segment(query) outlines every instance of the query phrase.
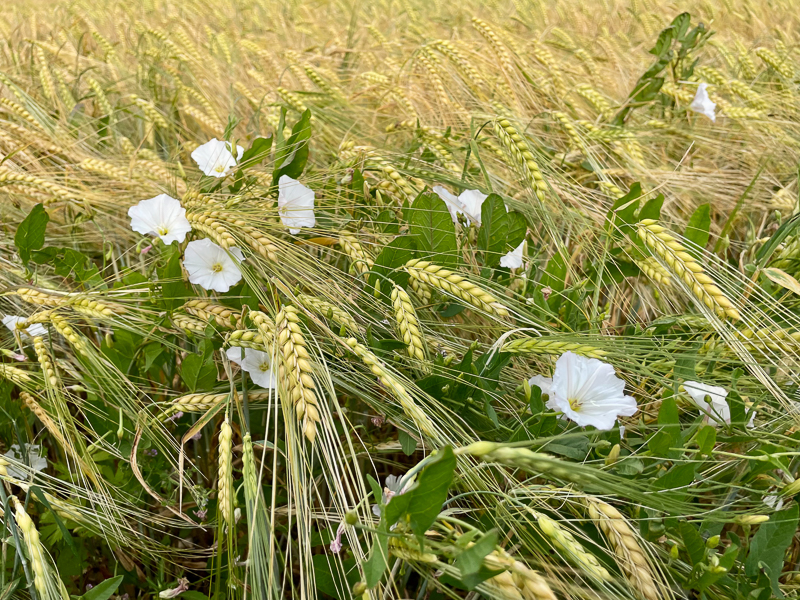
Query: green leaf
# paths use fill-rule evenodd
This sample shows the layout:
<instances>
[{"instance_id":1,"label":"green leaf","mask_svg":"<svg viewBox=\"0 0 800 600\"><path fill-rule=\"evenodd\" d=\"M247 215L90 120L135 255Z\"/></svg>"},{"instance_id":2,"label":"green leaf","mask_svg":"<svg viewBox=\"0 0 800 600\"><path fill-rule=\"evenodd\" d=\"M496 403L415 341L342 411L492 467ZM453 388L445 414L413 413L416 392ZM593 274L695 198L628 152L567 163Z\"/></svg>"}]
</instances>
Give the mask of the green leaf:
<instances>
[{"instance_id":1,"label":"green leaf","mask_svg":"<svg viewBox=\"0 0 800 600\"><path fill-rule=\"evenodd\" d=\"M643 206L638 216L638 220L650 219L659 220L661 210L665 198L661 193L657 197L650 200Z\"/></svg>"},{"instance_id":2,"label":"green leaf","mask_svg":"<svg viewBox=\"0 0 800 600\"><path fill-rule=\"evenodd\" d=\"M377 280L382 277L387 278L402 287L407 287L409 274L400 268L414 257L415 242L413 236L400 236L384 247L374 261L369 280L370 286L374 288ZM383 291L388 292L389 284L383 281L382 286L387 288Z\"/></svg>"},{"instance_id":3,"label":"green leaf","mask_svg":"<svg viewBox=\"0 0 800 600\"><path fill-rule=\"evenodd\" d=\"M270 135L268 138L258 137L252 141L251 147L244 152L240 164L240 168L244 168L256 165L268 158L274 137Z\"/></svg>"},{"instance_id":4,"label":"green leaf","mask_svg":"<svg viewBox=\"0 0 800 600\"><path fill-rule=\"evenodd\" d=\"M51 513L62 537L73 552L78 552L70 532L66 527L58 514L52 507L46 496L38 486L31 486L30 490L37 498Z\"/></svg>"},{"instance_id":5,"label":"green leaf","mask_svg":"<svg viewBox=\"0 0 800 600\"><path fill-rule=\"evenodd\" d=\"M197 391L197 383L201 367L203 366L203 361L202 357L196 354L188 354L181 364L181 377L188 389L192 392Z\"/></svg>"},{"instance_id":6,"label":"green leaf","mask_svg":"<svg viewBox=\"0 0 800 600\"><path fill-rule=\"evenodd\" d=\"M447 496L449 488L452 482L456 463L456 458L450 445L440 449L435 457L422 471L418 479L418 484L414 492L408 507L408 511L411 529L418 536L422 536L433 523L438 515Z\"/></svg>"},{"instance_id":7,"label":"green leaf","mask_svg":"<svg viewBox=\"0 0 800 600\"><path fill-rule=\"evenodd\" d=\"M750 543L750 548L745 565L745 571L748 577L757 577L760 568L764 568L772 584L773 592L777 597L782 597L778 584L778 579L782 570L785 552L791 544L798 525L799 507L797 502L787 509L774 513L770 516L769 521L762 524Z\"/></svg>"},{"instance_id":8,"label":"green leaf","mask_svg":"<svg viewBox=\"0 0 800 600\"><path fill-rule=\"evenodd\" d=\"M703 562L705 558L706 547L703 538L692 524L686 521L681 521L679 528L683 542L689 556L692 565L697 565Z\"/></svg>"},{"instance_id":9,"label":"green leaf","mask_svg":"<svg viewBox=\"0 0 800 600\"><path fill-rule=\"evenodd\" d=\"M49 216L45 210L44 205L40 203L36 205L19 225L15 235L14 242L20 257L25 264L29 262L31 255L31 251L40 249L44 244L46 227L49 220Z\"/></svg>"},{"instance_id":10,"label":"green leaf","mask_svg":"<svg viewBox=\"0 0 800 600\"><path fill-rule=\"evenodd\" d=\"M549 287L555 292L560 292L564 290L567 271L567 264L562 252L556 252L548 262L541 280L541 287ZM553 300L554 294L549 300Z\"/></svg>"},{"instance_id":11,"label":"green leaf","mask_svg":"<svg viewBox=\"0 0 800 600\"><path fill-rule=\"evenodd\" d=\"M181 600L209 600L209 597L207 595L197 591L191 590L186 590L188 591L182 592L180 596Z\"/></svg>"},{"instance_id":12,"label":"green leaf","mask_svg":"<svg viewBox=\"0 0 800 600\"><path fill-rule=\"evenodd\" d=\"M12 596L13 593L17 588L22 578L19 577L8 584L0 593L0 600L9 600Z\"/></svg>"},{"instance_id":13,"label":"green leaf","mask_svg":"<svg viewBox=\"0 0 800 600\"><path fill-rule=\"evenodd\" d=\"M485 265L494 267L499 261L501 255L505 253L509 221L504 203L501 197L496 194L491 194L483 201L481 212L481 225L478 235L477 243L478 249L487 254Z\"/></svg>"},{"instance_id":14,"label":"green leaf","mask_svg":"<svg viewBox=\"0 0 800 600\"><path fill-rule=\"evenodd\" d=\"M462 577L476 574L482 568L485 557L495 550L499 536L497 530L491 530L484 535L479 541L459 554L454 564L460 571Z\"/></svg>"},{"instance_id":15,"label":"green leaf","mask_svg":"<svg viewBox=\"0 0 800 600\"><path fill-rule=\"evenodd\" d=\"M432 194L421 193L414 201L407 211L409 215L410 232L423 259L431 260L442 266L455 266L458 262L458 255L454 224L444 201L437 196Z\"/></svg>"},{"instance_id":16,"label":"green leaf","mask_svg":"<svg viewBox=\"0 0 800 600\"><path fill-rule=\"evenodd\" d=\"M94 587L83 595L80 599L84 600L108 600L116 591L125 577L121 575L116 577L106 580Z\"/></svg>"},{"instance_id":17,"label":"green leaf","mask_svg":"<svg viewBox=\"0 0 800 600\"><path fill-rule=\"evenodd\" d=\"M695 244L702 250L707 245L709 237L709 231L711 223L710 210L710 204L703 204L697 208L690 219L683 236ZM689 249L691 254L699 254L696 249L690 247Z\"/></svg>"},{"instance_id":18,"label":"green leaf","mask_svg":"<svg viewBox=\"0 0 800 600\"><path fill-rule=\"evenodd\" d=\"M164 306L167 310L171 310L175 308L191 295L184 282L181 266L181 252L177 245L171 245L166 252L166 260L165 264L157 269L158 279L161 285L161 291L164 302Z\"/></svg>"},{"instance_id":19,"label":"green leaf","mask_svg":"<svg viewBox=\"0 0 800 600\"><path fill-rule=\"evenodd\" d=\"M352 596L350 591L352 587L358 580L358 571L355 567L355 560L351 558L342 561L342 566L344 573L337 567L338 559L328 554L317 554L312 557L314 576L314 581L318 592L338 600L351 600ZM180 598L186 598L185 592Z\"/></svg>"},{"instance_id":20,"label":"green leaf","mask_svg":"<svg viewBox=\"0 0 800 600\"><path fill-rule=\"evenodd\" d=\"M710 455L716 442L716 428L706 424L698 433L695 441L697 442L700 452L706 455Z\"/></svg>"},{"instance_id":21,"label":"green leaf","mask_svg":"<svg viewBox=\"0 0 800 600\"><path fill-rule=\"evenodd\" d=\"M523 214L517 211L510 211L507 216L508 218L508 230L506 244L506 250L511 250L516 249L525 238L528 228L528 224L527 220Z\"/></svg>"},{"instance_id":22,"label":"green leaf","mask_svg":"<svg viewBox=\"0 0 800 600\"><path fill-rule=\"evenodd\" d=\"M279 143L276 150L272 186L277 185L281 176L285 175L292 178L297 179L304 171L309 156L309 142L311 135L311 112L308 108L302 115L299 121L293 126L291 136L283 143Z\"/></svg>"},{"instance_id":23,"label":"green leaf","mask_svg":"<svg viewBox=\"0 0 800 600\"><path fill-rule=\"evenodd\" d=\"M800 282L792 276L780 269L772 267L767 267L762 270L762 272L767 278L781 287L794 293L800 295Z\"/></svg>"},{"instance_id":24,"label":"green leaf","mask_svg":"<svg viewBox=\"0 0 800 600\"><path fill-rule=\"evenodd\" d=\"M788 236L795 234L796 229L800 226L800 213L793 216L782 224L774 234L770 238L768 242L762 246L756 254L756 263L760 266L764 266L772 255Z\"/></svg>"},{"instance_id":25,"label":"green leaf","mask_svg":"<svg viewBox=\"0 0 800 600\"><path fill-rule=\"evenodd\" d=\"M413 497L413 492L418 488L416 483L403 493L394 495L384 509L383 517L386 521L387 528L393 526L403 515L407 514L409 505Z\"/></svg>"},{"instance_id":26,"label":"green leaf","mask_svg":"<svg viewBox=\"0 0 800 600\"><path fill-rule=\"evenodd\" d=\"M399 430L399 440L402 449L405 455L408 456L412 455L415 452L417 444L417 440L403 430Z\"/></svg>"},{"instance_id":27,"label":"green leaf","mask_svg":"<svg viewBox=\"0 0 800 600\"><path fill-rule=\"evenodd\" d=\"M105 285L96 264L85 254L71 248L49 247L31 252L31 259L38 264L48 264L54 267L55 273L65 278L73 277L85 287L104 287Z\"/></svg>"},{"instance_id":28,"label":"green leaf","mask_svg":"<svg viewBox=\"0 0 800 600\"><path fill-rule=\"evenodd\" d=\"M389 537L386 532L387 528L385 520L381 524L372 547L371 553L368 559L363 565L363 569L365 582L368 588L372 588L378 584L387 568L388 564L388 545Z\"/></svg>"}]
</instances>

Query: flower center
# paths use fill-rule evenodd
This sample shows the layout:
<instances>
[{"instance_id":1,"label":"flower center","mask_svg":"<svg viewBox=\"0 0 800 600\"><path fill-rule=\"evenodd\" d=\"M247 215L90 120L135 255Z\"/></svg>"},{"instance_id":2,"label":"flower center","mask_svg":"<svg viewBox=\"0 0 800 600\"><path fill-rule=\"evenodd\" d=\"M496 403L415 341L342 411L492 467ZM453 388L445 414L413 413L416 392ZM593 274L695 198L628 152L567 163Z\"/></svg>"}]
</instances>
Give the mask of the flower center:
<instances>
[{"instance_id":1,"label":"flower center","mask_svg":"<svg viewBox=\"0 0 800 600\"><path fill-rule=\"evenodd\" d=\"M212 265L212 271L216 273L223 271L223 265L220 263L216 263Z\"/></svg>"},{"instance_id":2,"label":"flower center","mask_svg":"<svg viewBox=\"0 0 800 600\"><path fill-rule=\"evenodd\" d=\"M168 228L165 226L160 226L158 229L158 234L164 236L162 235L167 235L169 232Z\"/></svg>"},{"instance_id":3,"label":"flower center","mask_svg":"<svg viewBox=\"0 0 800 600\"><path fill-rule=\"evenodd\" d=\"M581 407L581 400L573 398L568 400L571 409L576 412L579 412Z\"/></svg>"},{"instance_id":4,"label":"flower center","mask_svg":"<svg viewBox=\"0 0 800 600\"><path fill-rule=\"evenodd\" d=\"M225 165L220 164L216 166L214 170L219 173L223 173L225 170Z\"/></svg>"},{"instance_id":5,"label":"flower center","mask_svg":"<svg viewBox=\"0 0 800 600\"><path fill-rule=\"evenodd\" d=\"M263 362L259 365L259 368L262 372L266 372L270 370L270 365L267 361Z\"/></svg>"}]
</instances>

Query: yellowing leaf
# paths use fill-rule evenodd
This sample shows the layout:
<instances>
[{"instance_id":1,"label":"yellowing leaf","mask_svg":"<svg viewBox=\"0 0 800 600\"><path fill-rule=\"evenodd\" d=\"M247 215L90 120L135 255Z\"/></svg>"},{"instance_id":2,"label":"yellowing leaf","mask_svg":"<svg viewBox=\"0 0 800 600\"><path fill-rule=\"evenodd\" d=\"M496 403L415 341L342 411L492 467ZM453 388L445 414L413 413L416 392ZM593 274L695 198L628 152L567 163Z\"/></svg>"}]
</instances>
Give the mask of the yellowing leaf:
<instances>
[{"instance_id":1,"label":"yellowing leaf","mask_svg":"<svg viewBox=\"0 0 800 600\"><path fill-rule=\"evenodd\" d=\"M770 267L768 268L764 268L762 272L773 282L780 286L797 294L800 295L800 282L789 274L777 268Z\"/></svg>"}]
</instances>

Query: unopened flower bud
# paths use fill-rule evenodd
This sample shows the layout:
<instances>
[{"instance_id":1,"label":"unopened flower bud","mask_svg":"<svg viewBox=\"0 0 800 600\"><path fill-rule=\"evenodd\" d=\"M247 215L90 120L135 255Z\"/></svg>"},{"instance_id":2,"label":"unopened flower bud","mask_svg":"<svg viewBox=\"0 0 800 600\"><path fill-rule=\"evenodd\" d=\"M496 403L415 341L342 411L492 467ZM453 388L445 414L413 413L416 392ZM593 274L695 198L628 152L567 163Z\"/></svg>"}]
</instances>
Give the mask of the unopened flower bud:
<instances>
[{"instance_id":1,"label":"unopened flower bud","mask_svg":"<svg viewBox=\"0 0 800 600\"><path fill-rule=\"evenodd\" d=\"M677 544L674 544L670 549L670 557L676 561L679 557L679 549Z\"/></svg>"},{"instance_id":2,"label":"unopened flower bud","mask_svg":"<svg viewBox=\"0 0 800 600\"><path fill-rule=\"evenodd\" d=\"M769 520L769 517L766 515L745 515L736 517L735 522L741 525L757 525L765 522Z\"/></svg>"},{"instance_id":3,"label":"unopened flower bud","mask_svg":"<svg viewBox=\"0 0 800 600\"><path fill-rule=\"evenodd\" d=\"M362 582L358 582L353 586L352 591L354 596L359 596L365 593L367 589L366 583Z\"/></svg>"},{"instance_id":4,"label":"unopened flower bud","mask_svg":"<svg viewBox=\"0 0 800 600\"><path fill-rule=\"evenodd\" d=\"M615 444L611 449L605 460L605 465L611 465L615 463L619 459L620 451L620 444Z\"/></svg>"},{"instance_id":5,"label":"unopened flower bud","mask_svg":"<svg viewBox=\"0 0 800 600\"><path fill-rule=\"evenodd\" d=\"M720 536L718 535L714 535L709 538L706 542L706 547L710 549L716 548L719 545L720 541Z\"/></svg>"},{"instance_id":6,"label":"unopened flower bud","mask_svg":"<svg viewBox=\"0 0 800 600\"><path fill-rule=\"evenodd\" d=\"M353 511L348 511L345 515L344 519L347 524L352 526L358 524L359 520L358 515Z\"/></svg>"}]
</instances>

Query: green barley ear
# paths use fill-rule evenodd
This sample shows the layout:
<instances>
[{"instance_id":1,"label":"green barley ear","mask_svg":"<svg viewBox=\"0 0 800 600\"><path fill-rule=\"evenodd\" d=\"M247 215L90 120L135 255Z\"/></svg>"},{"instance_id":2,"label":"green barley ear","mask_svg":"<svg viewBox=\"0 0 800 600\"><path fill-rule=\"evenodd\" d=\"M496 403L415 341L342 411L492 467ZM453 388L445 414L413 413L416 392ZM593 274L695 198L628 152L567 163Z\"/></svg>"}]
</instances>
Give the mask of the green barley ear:
<instances>
[{"instance_id":1,"label":"green barley ear","mask_svg":"<svg viewBox=\"0 0 800 600\"><path fill-rule=\"evenodd\" d=\"M26 511L23 505L15 496L10 496L15 509L14 517L20 530L27 549L28 555L33 573L34 585L39 596L42 599L49 597L48 591L47 578L48 571L43 548L40 540L39 533L33 521Z\"/></svg>"},{"instance_id":2,"label":"green barley ear","mask_svg":"<svg viewBox=\"0 0 800 600\"><path fill-rule=\"evenodd\" d=\"M702 267L668 231L654 220L647 219L638 223L637 228L638 236L652 252L661 258L675 275L684 281L694 295L710 309L715 311L720 317L727 316L732 319L737 320L741 317L738 311L724 293L715 285L713 281L704 271Z\"/></svg>"},{"instance_id":3,"label":"green barley ear","mask_svg":"<svg viewBox=\"0 0 800 600\"><path fill-rule=\"evenodd\" d=\"M534 337L514 340L504 343L501 347L501 351L510 353L519 354L560 355L568 351L591 358L601 358L607 354L605 351L593 346L578 342L566 341L551 337Z\"/></svg>"},{"instance_id":4,"label":"green barley ear","mask_svg":"<svg viewBox=\"0 0 800 600\"><path fill-rule=\"evenodd\" d=\"M626 574L630 583L641 595L646 600L658 600L663 597L656 586L654 576L649 562L641 548L636 536L621 513L610 505L596 498L586 498L587 511L589 516L604 534L620 562L622 569Z\"/></svg>"},{"instance_id":5,"label":"green barley ear","mask_svg":"<svg viewBox=\"0 0 800 600\"><path fill-rule=\"evenodd\" d=\"M425 413L416 403L400 380L392 374L376 356L354 338L349 338L344 342L361 360L398 401L405 413L425 435L432 438L436 436L433 424Z\"/></svg>"},{"instance_id":6,"label":"green barley ear","mask_svg":"<svg viewBox=\"0 0 800 600\"><path fill-rule=\"evenodd\" d=\"M219 435L218 462L218 504L220 513L224 521L229 527L233 527L233 502L232 455L232 429L226 416L225 420L221 426Z\"/></svg>"},{"instance_id":7,"label":"green barley ear","mask_svg":"<svg viewBox=\"0 0 800 600\"><path fill-rule=\"evenodd\" d=\"M545 202L547 186L538 164L525 139L508 119L499 118L494 121L494 131L505 150L512 160L515 167L525 179L541 202Z\"/></svg>"},{"instance_id":8,"label":"green barley ear","mask_svg":"<svg viewBox=\"0 0 800 600\"><path fill-rule=\"evenodd\" d=\"M400 286L393 284L391 295L392 306L394 311L396 328L401 338L406 345L409 356L413 359L424 362L426 358L425 345L420 329L419 322L414 308L408 293Z\"/></svg>"},{"instance_id":9,"label":"green barley ear","mask_svg":"<svg viewBox=\"0 0 800 600\"><path fill-rule=\"evenodd\" d=\"M296 308L290 305L285 305L278 314L275 320L278 348L280 355L279 373L294 409L304 435L313 444L317 431L317 424L321 420L312 368L306 342L300 326L300 319Z\"/></svg>"},{"instance_id":10,"label":"green barley ear","mask_svg":"<svg viewBox=\"0 0 800 600\"><path fill-rule=\"evenodd\" d=\"M418 259L413 259L403 266L412 278L439 289L468 303L475 307L488 313L503 317L509 317L508 309L493 296L475 284L471 283L463 277L452 272L440 266Z\"/></svg>"}]
</instances>

